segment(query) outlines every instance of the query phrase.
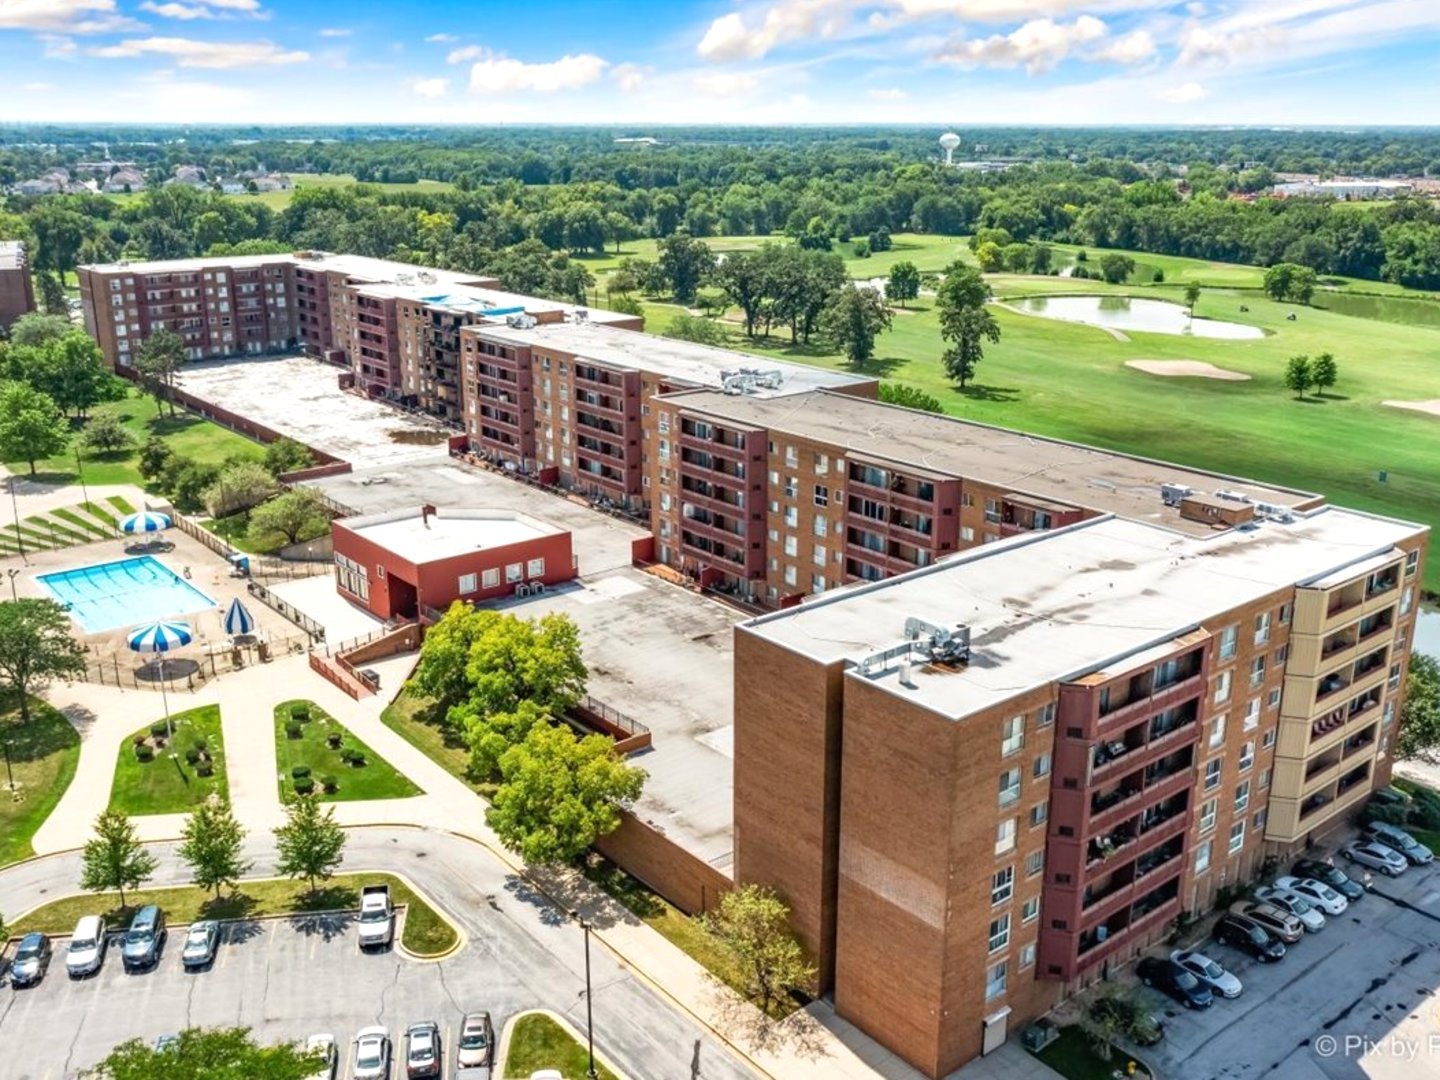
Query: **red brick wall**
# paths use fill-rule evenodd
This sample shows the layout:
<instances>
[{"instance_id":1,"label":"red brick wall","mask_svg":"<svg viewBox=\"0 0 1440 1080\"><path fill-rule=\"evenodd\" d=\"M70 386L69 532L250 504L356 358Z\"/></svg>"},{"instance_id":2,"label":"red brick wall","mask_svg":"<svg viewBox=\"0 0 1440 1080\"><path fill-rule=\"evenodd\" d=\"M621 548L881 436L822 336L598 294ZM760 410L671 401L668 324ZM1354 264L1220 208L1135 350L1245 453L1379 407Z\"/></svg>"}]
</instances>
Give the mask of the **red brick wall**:
<instances>
[{"instance_id":1,"label":"red brick wall","mask_svg":"<svg viewBox=\"0 0 1440 1080\"><path fill-rule=\"evenodd\" d=\"M683 849L627 812L622 812L622 824L615 832L599 840L594 846L602 854L688 914L696 914L711 910L722 894L732 888L734 883L724 874Z\"/></svg>"}]
</instances>

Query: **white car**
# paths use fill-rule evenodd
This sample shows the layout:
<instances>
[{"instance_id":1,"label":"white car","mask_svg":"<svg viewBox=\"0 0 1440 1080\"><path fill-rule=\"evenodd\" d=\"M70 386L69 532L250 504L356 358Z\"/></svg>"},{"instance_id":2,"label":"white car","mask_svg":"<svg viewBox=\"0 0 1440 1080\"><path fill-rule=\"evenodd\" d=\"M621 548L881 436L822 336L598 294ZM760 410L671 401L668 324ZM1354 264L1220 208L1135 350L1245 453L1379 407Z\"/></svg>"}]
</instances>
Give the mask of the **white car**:
<instances>
[{"instance_id":1,"label":"white car","mask_svg":"<svg viewBox=\"0 0 1440 1080\"><path fill-rule=\"evenodd\" d=\"M1385 845L1373 840L1357 840L1341 848L1341 854L1350 861L1379 871L1393 877L1403 874L1409 864L1404 857Z\"/></svg>"},{"instance_id":2,"label":"white car","mask_svg":"<svg viewBox=\"0 0 1440 1080\"><path fill-rule=\"evenodd\" d=\"M108 941L104 919L98 915L88 915L80 919L72 935L66 954L66 969L70 978L80 978L95 974L102 966Z\"/></svg>"},{"instance_id":3,"label":"white car","mask_svg":"<svg viewBox=\"0 0 1440 1080\"><path fill-rule=\"evenodd\" d=\"M1292 890L1277 886L1261 887L1253 890L1257 898L1273 904L1287 911L1298 919L1307 933L1315 933L1325 928L1326 922L1324 914L1304 897Z\"/></svg>"},{"instance_id":4,"label":"white car","mask_svg":"<svg viewBox=\"0 0 1440 1080\"><path fill-rule=\"evenodd\" d=\"M1228 999L1238 998L1244 988L1241 981L1216 961L1197 951L1179 950L1170 953L1170 959L1211 989L1213 993Z\"/></svg>"},{"instance_id":5,"label":"white car","mask_svg":"<svg viewBox=\"0 0 1440 1080\"><path fill-rule=\"evenodd\" d=\"M390 1074L391 1046L388 1030L383 1026L372 1026L360 1030L355 1039L355 1055L351 1080L387 1080Z\"/></svg>"},{"instance_id":6,"label":"white car","mask_svg":"<svg viewBox=\"0 0 1440 1080\"><path fill-rule=\"evenodd\" d=\"M1342 915L1348 908L1349 902L1344 896L1324 883L1314 879L1285 876L1276 879L1275 887L1286 889L1301 896L1330 916Z\"/></svg>"},{"instance_id":7,"label":"white car","mask_svg":"<svg viewBox=\"0 0 1440 1080\"><path fill-rule=\"evenodd\" d=\"M305 1045L306 1053L320 1056L322 1060L322 1067L311 1076L309 1080L335 1080L338 1061L338 1055L335 1037L330 1034L317 1034L309 1037Z\"/></svg>"}]
</instances>

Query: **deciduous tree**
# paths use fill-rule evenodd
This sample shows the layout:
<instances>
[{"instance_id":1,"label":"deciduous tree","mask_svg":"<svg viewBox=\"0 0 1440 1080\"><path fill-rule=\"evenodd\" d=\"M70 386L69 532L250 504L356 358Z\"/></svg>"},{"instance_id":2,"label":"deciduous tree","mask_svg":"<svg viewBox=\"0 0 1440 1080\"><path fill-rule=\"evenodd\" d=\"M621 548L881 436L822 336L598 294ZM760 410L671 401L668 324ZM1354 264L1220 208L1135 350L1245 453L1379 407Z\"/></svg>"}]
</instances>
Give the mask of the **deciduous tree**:
<instances>
[{"instance_id":1,"label":"deciduous tree","mask_svg":"<svg viewBox=\"0 0 1440 1080\"><path fill-rule=\"evenodd\" d=\"M294 1043L266 1046L257 1045L246 1028L216 1029L191 1028L181 1032L174 1044L161 1049L139 1039L131 1039L114 1047L86 1076L90 1080L260 1080L309 1080L323 1071L319 1055L307 1052Z\"/></svg>"},{"instance_id":2,"label":"deciduous tree","mask_svg":"<svg viewBox=\"0 0 1440 1080\"><path fill-rule=\"evenodd\" d=\"M887 299L898 302L903 308L906 301L917 299L921 284L921 275L915 264L909 261L900 261L892 266L885 288Z\"/></svg>"},{"instance_id":3,"label":"deciduous tree","mask_svg":"<svg viewBox=\"0 0 1440 1080\"><path fill-rule=\"evenodd\" d=\"M82 887L94 892L115 891L119 893L121 905L125 906L125 890L137 888L150 878L157 867L157 862L140 841L134 825L122 810L106 809L96 820L93 838L85 844L82 855Z\"/></svg>"},{"instance_id":4,"label":"deciduous tree","mask_svg":"<svg viewBox=\"0 0 1440 1080\"><path fill-rule=\"evenodd\" d=\"M1402 711L1397 740L1397 752L1400 759L1413 759L1432 764L1440 761L1440 661L1425 653L1413 652L1410 661L1406 697Z\"/></svg>"},{"instance_id":5,"label":"deciduous tree","mask_svg":"<svg viewBox=\"0 0 1440 1080\"><path fill-rule=\"evenodd\" d=\"M694 300L696 291L714 267L714 258L707 244L682 231L669 234L658 245L659 256L658 264L668 282L676 303L689 304Z\"/></svg>"},{"instance_id":6,"label":"deciduous tree","mask_svg":"<svg viewBox=\"0 0 1440 1080\"><path fill-rule=\"evenodd\" d=\"M207 512L213 517L220 518L253 508L276 494L278 486L273 476L260 462L240 460L225 466L216 479L204 492L203 499Z\"/></svg>"},{"instance_id":7,"label":"deciduous tree","mask_svg":"<svg viewBox=\"0 0 1440 1080\"><path fill-rule=\"evenodd\" d=\"M1184 295L1185 301L1189 315L1193 318L1195 307L1202 294L1202 289L1199 283L1192 281L1187 284L1184 291Z\"/></svg>"},{"instance_id":8,"label":"deciduous tree","mask_svg":"<svg viewBox=\"0 0 1440 1080\"><path fill-rule=\"evenodd\" d=\"M1286 388L1294 391L1299 399L1303 399L1306 391L1314 382L1314 376L1310 358L1303 354L1290 357L1287 363L1283 378Z\"/></svg>"},{"instance_id":9,"label":"deciduous tree","mask_svg":"<svg viewBox=\"0 0 1440 1080\"><path fill-rule=\"evenodd\" d=\"M23 460L28 463L30 476L36 475L36 462L60 454L65 448L70 438L70 428L59 408L50 397L36 390L27 383L13 382L0 385L0 457L9 461Z\"/></svg>"},{"instance_id":10,"label":"deciduous tree","mask_svg":"<svg viewBox=\"0 0 1440 1080\"><path fill-rule=\"evenodd\" d=\"M1102 277L1107 283L1120 284L1126 282L1135 269L1134 260L1128 256L1113 252L1108 252L1101 256L1099 263Z\"/></svg>"},{"instance_id":11,"label":"deciduous tree","mask_svg":"<svg viewBox=\"0 0 1440 1080\"><path fill-rule=\"evenodd\" d=\"M878 399L887 403L926 412L943 413L943 406L939 399L933 395L907 384L891 382L880 382L877 395Z\"/></svg>"},{"instance_id":12,"label":"deciduous tree","mask_svg":"<svg viewBox=\"0 0 1440 1080\"><path fill-rule=\"evenodd\" d=\"M765 886L748 883L725 893L714 913L707 917L708 927L734 951L746 976L748 995L769 1014L795 990L809 990L816 974L789 925L790 910L777 893Z\"/></svg>"},{"instance_id":13,"label":"deciduous tree","mask_svg":"<svg viewBox=\"0 0 1440 1080\"><path fill-rule=\"evenodd\" d=\"M115 413L106 412L96 415L87 422L79 437L81 443L84 448L96 454L115 454L132 449L135 440Z\"/></svg>"},{"instance_id":14,"label":"deciduous tree","mask_svg":"<svg viewBox=\"0 0 1440 1080\"><path fill-rule=\"evenodd\" d=\"M264 458L264 466L271 475L277 477L286 473L311 467L314 463L314 455L309 448L292 439L282 437L267 445Z\"/></svg>"},{"instance_id":15,"label":"deciduous tree","mask_svg":"<svg viewBox=\"0 0 1440 1080\"><path fill-rule=\"evenodd\" d=\"M313 796L298 796L285 806L287 822L273 829L276 843L278 873L289 877L307 879L312 894L316 891L317 881L330 879L342 863L347 838L342 827L335 821L333 807L327 807L322 811L320 804Z\"/></svg>"},{"instance_id":16,"label":"deciduous tree","mask_svg":"<svg viewBox=\"0 0 1440 1080\"><path fill-rule=\"evenodd\" d=\"M235 884L253 865L242 854L246 831L236 819L228 801L213 797L199 805L185 821L178 853L190 868L194 884L203 889L213 890L218 900L222 886L234 888Z\"/></svg>"},{"instance_id":17,"label":"deciduous tree","mask_svg":"<svg viewBox=\"0 0 1440 1080\"><path fill-rule=\"evenodd\" d=\"M292 544L315 538L328 528L330 520L317 492L305 487L298 487L277 496L258 506L252 511L247 535L251 543L259 547L272 547L281 543Z\"/></svg>"},{"instance_id":18,"label":"deciduous tree","mask_svg":"<svg viewBox=\"0 0 1440 1080\"><path fill-rule=\"evenodd\" d=\"M172 393L175 377L184 359L184 344L182 339L172 331L162 328L151 334L140 346L135 356L135 369L147 391L155 398L158 415L168 401L171 415L175 415Z\"/></svg>"},{"instance_id":19,"label":"deciduous tree","mask_svg":"<svg viewBox=\"0 0 1440 1080\"><path fill-rule=\"evenodd\" d=\"M880 333L891 327L892 315L878 291L869 287L857 287L853 284L841 289L822 317L822 329L845 354L850 363L858 368L863 367L874 356L876 341Z\"/></svg>"},{"instance_id":20,"label":"deciduous tree","mask_svg":"<svg viewBox=\"0 0 1440 1080\"><path fill-rule=\"evenodd\" d=\"M73 636L69 617L59 604L50 599L23 598L10 601L0 601L0 679L19 704L22 725L30 722L29 696L52 679L77 677L85 672L85 649Z\"/></svg>"},{"instance_id":21,"label":"deciduous tree","mask_svg":"<svg viewBox=\"0 0 1440 1080\"><path fill-rule=\"evenodd\" d=\"M963 388L973 376L976 366L983 357L985 342L998 343L1001 335L1000 329L986 303L990 295L990 288L974 268L956 262L949 267L937 293L937 303L942 339L949 343L942 357L942 362L949 377L959 382Z\"/></svg>"},{"instance_id":22,"label":"deciduous tree","mask_svg":"<svg viewBox=\"0 0 1440 1080\"><path fill-rule=\"evenodd\" d=\"M1313 362L1311 373L1312 381L1318 396L1322 395L1336 384L1338 380L1338 365L1332 353L1326 352L1318 355Z\"/></svg>"}]
</instances>

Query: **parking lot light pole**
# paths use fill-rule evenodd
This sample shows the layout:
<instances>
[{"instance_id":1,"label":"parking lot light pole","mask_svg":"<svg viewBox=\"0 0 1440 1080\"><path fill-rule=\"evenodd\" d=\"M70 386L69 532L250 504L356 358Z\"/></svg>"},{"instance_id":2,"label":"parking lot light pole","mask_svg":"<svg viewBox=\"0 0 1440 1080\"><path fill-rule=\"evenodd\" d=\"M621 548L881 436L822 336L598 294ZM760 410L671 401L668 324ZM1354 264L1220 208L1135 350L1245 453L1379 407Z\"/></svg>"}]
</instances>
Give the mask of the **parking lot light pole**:
<instances>
[{"instance_id":1,"label":"parking lot light pole","mask_svg":"<svg viewBox=\"0 0 1440 1080\"><path fill-rule=\"evenodd\" d=\"M7 572L12 593L12 600L18 601L18 595L15 580L20 573L19 569L9 568Z\"/></svg>"},{"instance_id":2,"label":"parking lot light pole","mask_svg":"<svg viewBox=\"0 0 1440 1080\"><path fill-rule=\"evenodd\" d=\"M16 492L17 477L13 474L8 478L8 483L12 504L14 519L17 546L23 562L28 563L24 543L24 536L21 530L20 521L18 513L18 502Z\"/></svg>"},{"instance_id":3,"label":"parking lot light pole","mask_svg":"<svg viewBox=\"0 0 1440 1080\"><path fill-rule=\"evenodd\" d=\"M581 925L584 933L587 1021L588 1080L599 1080L595 1064L593 1044L593 1020L590 951L590 935L591 927L590 923L582 918Z\"/></svg>"}]
</instances>

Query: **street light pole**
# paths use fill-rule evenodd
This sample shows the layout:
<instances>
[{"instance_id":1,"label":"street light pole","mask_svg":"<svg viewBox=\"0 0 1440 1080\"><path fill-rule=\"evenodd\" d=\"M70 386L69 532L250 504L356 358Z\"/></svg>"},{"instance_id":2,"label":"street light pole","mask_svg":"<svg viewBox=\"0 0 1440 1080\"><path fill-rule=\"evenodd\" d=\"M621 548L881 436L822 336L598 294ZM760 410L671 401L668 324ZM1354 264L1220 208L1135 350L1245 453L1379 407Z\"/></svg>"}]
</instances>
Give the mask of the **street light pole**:
<instances>
[{"instance_id":1,"label":"street light pole","mask_svg":"<svg viewBox=\"0 0 1440 1080\"><path fill-rule=\"evenodd\" d=\"M584 933L587 1021L588 1080L598 1080L598 1075L595 1064L593 1041L593 1019L590 952L590 936L591 926L589 922L582 919L581 924Z\"/></svg>"},{"instance_id":2,"label":"street light pole","mask_svg":"<svg viewBox=\"0 0 1440 1080\"><path fill-rule=\"evenodd\" d=\"M82 496L87 509L89 505L88 491L83 476L83 466L81 460L81 455L78 443L74 447L74 451L77 468L77 477L82 488Z\"/></svg>"},{"instance_id":3,"label":"street light pole","mask_svg":"<svg viewBox=\"0 0 1440 1080\"><path fill-rule=\"evenodd\" d=\"M12 601L18 601L18 595L16 585L16 578L20 572L17 568L8 568L7 572L12 593Z\"/></svg>"},{"instance_id":4,"label":"street light pole","mask_svg":"<svg viewBox=\"0 0 1440 1080\"><path fill-rule=\"evenodd\" d=\"M17 544L22 561L28 564L24 544L24 539L18 514L18 502L16 494L16 476L12 473L8 480L8 484L12 502L12 506Z\"/></svg>"}]
</instances>

